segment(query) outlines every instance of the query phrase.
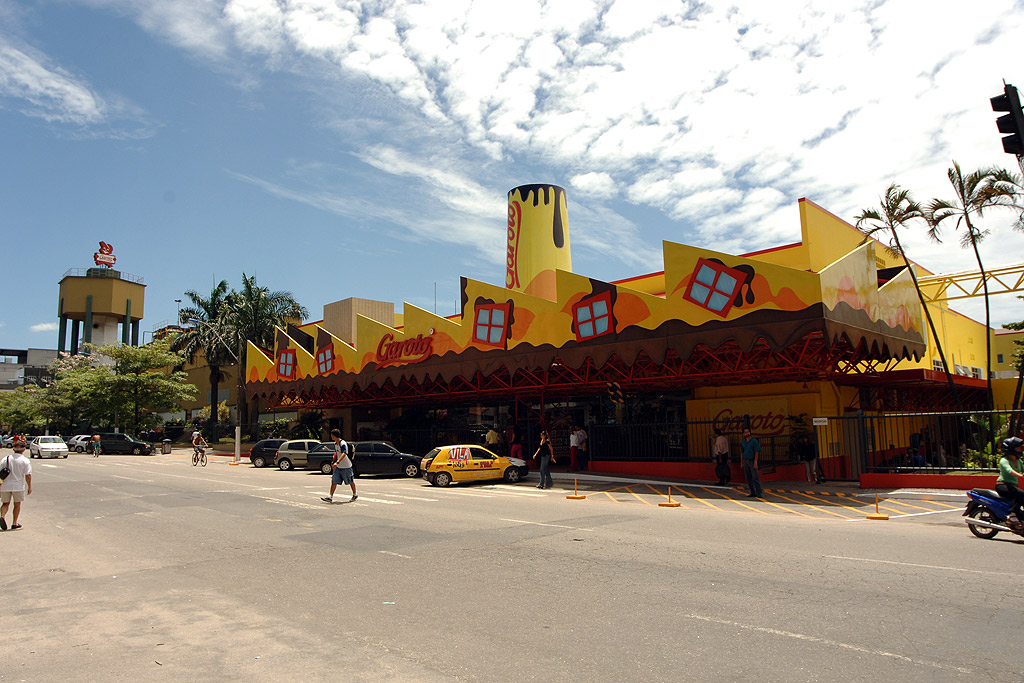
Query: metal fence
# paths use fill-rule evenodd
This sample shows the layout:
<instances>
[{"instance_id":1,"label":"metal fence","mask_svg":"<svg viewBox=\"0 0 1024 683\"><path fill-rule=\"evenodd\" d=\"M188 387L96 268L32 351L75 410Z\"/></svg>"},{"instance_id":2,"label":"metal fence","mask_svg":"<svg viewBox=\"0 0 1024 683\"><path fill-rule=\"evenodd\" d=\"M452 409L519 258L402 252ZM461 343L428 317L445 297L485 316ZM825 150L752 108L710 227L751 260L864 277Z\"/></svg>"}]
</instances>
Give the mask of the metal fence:
<instances>
[{"instance_id":1,"label":"metal fence","mask_svg":"<svg viewBox=\"0 0 1024 683\"><path fill-rule=\"evenodd\" d=\"M592 425L589 429L589 443L590 459L597 461L670 462L713 462L712 448L716 423L712 421L689 421L684 423L640 424L634 425ZM799 461L795 451L795 436L789 434L757 436L761 446L759 463L762 468L770 468ZM725 433L730 445L731 460L738 462L740 457L742 435L738 433Z\"/></svg>"},{"instance_id":2,"label":"metal fence","mask_svg":"<svg viewBox=\"0 0 1024 683\"><path fill-rule=\"evenodd\" d=\"M998 460L998 451L993 455L992 443L1019 432L1024 424L1024 411L994 411L988 412L904 413L874 414L859 413L818 419L811 436L822 474L829 480L855 480L864 472L906 473L913 472L993 471ZM711 462L715 423L709 420L674 423L620 424L583 425L589 434L588 457L594 461L661 462ZM459 443L483 443L486 429L478 426L383 431L360 434L359 439L387 439L404 452L423 454L437 446ZM801 462L795 447L797 434L756 435L761 444L760 467L765 470ZM520 430L524 454L528 458L536 448L539 426ZM568 453L568 437L564 430L549 429L556 456ZM727 433L732 461L739 462L741 433ZM502 441L497 451L507 455L508 445Z\"/></svg>"}]
</instances>

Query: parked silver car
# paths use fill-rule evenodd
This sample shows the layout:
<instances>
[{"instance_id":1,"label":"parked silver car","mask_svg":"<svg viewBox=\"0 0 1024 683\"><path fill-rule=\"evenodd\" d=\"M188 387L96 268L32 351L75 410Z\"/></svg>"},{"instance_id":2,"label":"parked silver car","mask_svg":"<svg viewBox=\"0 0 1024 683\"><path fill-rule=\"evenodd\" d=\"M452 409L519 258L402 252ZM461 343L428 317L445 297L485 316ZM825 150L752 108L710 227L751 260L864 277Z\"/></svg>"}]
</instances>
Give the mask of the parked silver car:
<instances>
[{"instance_id":1,"label":"parked silver car","mask_svg":"<svg viewBox=\"0 0 1024 683\"><path fill-rule=\"evenodd\" d=\"M308 466L307 453L321 445L322 441L311 439L288 440L280 446L275 457L275 464L280 470L285 471L297 468L304 468Z\"/></svg>"}]
</instances>

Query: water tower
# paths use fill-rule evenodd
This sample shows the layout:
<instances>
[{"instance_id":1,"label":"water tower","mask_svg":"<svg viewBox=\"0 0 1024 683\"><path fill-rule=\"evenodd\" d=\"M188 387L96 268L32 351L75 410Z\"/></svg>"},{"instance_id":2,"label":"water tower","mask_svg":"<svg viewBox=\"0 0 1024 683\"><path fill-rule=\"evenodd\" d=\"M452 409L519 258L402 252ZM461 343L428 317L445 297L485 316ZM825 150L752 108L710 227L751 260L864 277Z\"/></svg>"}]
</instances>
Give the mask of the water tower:
<instances>
[{"instance_id":1,"label":"water tower","mask_svg":"<svg viewBox=\"0 0 1024 683\"><path fill-rule=\"evenodd\" d=\"M94 254L95 267L84 269L69 269L60 282L58 311L59 319L59 332L58 351L77 354L83 344L90 343L100 346L119 342L139 346L139 325L144 313L144 285L141 277L113 269L116 259L109 244L100 241L100 250ZM66 346L68 323L71 327L70 347Z\"/></svg>"}]
</instances>

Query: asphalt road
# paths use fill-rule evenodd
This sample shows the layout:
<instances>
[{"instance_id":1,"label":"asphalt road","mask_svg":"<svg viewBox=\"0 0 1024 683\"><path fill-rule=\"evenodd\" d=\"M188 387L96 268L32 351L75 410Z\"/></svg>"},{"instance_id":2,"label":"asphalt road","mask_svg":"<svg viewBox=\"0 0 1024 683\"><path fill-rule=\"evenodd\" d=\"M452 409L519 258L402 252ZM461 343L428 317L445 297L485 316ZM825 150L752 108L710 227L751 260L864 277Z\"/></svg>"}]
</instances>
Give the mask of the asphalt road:
<instances>
[{"instance_id":1,"label":"asphalt road","mask_svg":"<svg viewBox=\"0 0 1024 683\"><path fill-rule=\"evenodd\" d=\"M330 478L316 473L228 466L222 457L199 469L180 456L72 456L64 461L34 461L35 491L25 504L22 530L0 533L0 681L264 680L269 681L866 681L1022 681L1018 639L1024 591L1017 573L1024 544L1000 535L994 542L974 538L963 524L956 499L916 495L882 502L894 512L888 522L866 521L863 498L769 488L765 502L713 487L681 487L671 493L681 508L667 508L664 487L629 482L585 483L587 500L566 500L566 489L537 490L532 483L433 487L418 479L360 478L356 503L322 503Z\"/></svg>"}]
</instances>

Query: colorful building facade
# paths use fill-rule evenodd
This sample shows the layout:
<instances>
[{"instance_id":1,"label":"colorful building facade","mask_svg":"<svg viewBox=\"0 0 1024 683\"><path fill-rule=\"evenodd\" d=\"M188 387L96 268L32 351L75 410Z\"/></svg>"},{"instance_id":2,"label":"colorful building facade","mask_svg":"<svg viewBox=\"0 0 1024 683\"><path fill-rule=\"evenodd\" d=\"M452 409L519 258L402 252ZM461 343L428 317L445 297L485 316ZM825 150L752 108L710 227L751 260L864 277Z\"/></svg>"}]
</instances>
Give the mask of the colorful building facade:
<instances>
[{"instance_id":1,"label":"colorful building facade","mask_svg":"<svg viewBox=\"0 0 1024 683\"><path fill-rule=\"evenodd\" d=\"M739 256L666 241L660 270L612 283L573 272L565 191L554 185L525 185L508 193L505 280L499 285L461 278L461 313L444 318L407 303L401 315L382 303L350 299L325 307L324 320L279 330L273 350L250 345L246 373L248 394L276 408L317 408L331 415L349 414L347 430L360 421L352 411L375 409L392 417L410 406L452 407L499 406L495 419L519 422L523 411L544 414L547 406L564 405L585 424L624 421L622 402L631 400L660 405L662 421L717 421L730 430L743 423L762 434L791 428L794 416L840 415L859 410L952 408L945 373L936 370L935 356L909 270L881 245L808 200L800 200L801 242ZM931 312L941 319L944 350L983 368L986 328L938 303ZM984 406L985 380L961 375L956 378L960 402ZM591 463L591 469L650 471L633 453L624 466L607 459ZM697 453L684 452L678 457L693 460Z\"/></svg>"}]
</instances>

